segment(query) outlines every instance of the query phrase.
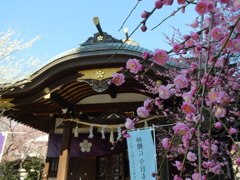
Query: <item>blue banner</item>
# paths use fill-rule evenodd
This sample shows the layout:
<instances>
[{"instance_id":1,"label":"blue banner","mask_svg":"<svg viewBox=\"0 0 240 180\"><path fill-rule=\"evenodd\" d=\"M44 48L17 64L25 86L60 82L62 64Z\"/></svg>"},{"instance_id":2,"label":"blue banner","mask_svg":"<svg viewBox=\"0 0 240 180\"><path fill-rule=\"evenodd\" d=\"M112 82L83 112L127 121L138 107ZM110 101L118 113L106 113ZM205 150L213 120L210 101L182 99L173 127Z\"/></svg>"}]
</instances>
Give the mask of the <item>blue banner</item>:
<instances>
[{"instance_id":1,"label":"blue banner","mask_svg":"<svg viewBox=\"0 0 240 180\"><path fill-rule=\"evenodd\" d=\"M131 180L151 180L156 179L150 175L154 172L155 172L156 158L156 153L155 146L153 142L152 134L151 133L151 129L147 129L143 130L139 130L127 132L130 134L130 138L127 138L128 151L130 167L130 172Z\"/></svg>"}]
</instances>

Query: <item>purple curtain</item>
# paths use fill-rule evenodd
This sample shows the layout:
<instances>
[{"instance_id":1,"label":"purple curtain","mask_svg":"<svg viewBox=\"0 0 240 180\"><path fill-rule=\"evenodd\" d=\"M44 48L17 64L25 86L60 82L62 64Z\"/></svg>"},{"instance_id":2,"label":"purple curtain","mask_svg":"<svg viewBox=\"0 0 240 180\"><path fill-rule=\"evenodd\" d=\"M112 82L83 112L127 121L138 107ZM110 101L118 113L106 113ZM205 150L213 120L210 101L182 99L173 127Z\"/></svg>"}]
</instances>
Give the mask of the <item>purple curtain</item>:
<instances>
[{"instance_id":1,"label":"purple curtain","mask_svg":"<svg viewBox=\"0 0 240 180\"><path fill-rule=\"evenodd\" d=\"M0 154L2 151L3 145L5 136L2 135L2 133L0 133Z\"/></svg>"},{"instance_id":2,"label":"purple curtain","mask_svg":"<svg viewBox=\"0 0 240 180\"><path fill-rule=\"evenodd\" d=\"M117 144L113 150L111 150L112 145L109 141L109 136L111 135L106 134L106 139L102 139L102 135L100 134L94 134L94 136L92 139L88 138L88 134L79 134L79 137L72 137L70 151L70 157L77 157L98 156L103 156L121 151L128 149L127 148L126 140L124 138L123 141L117 143ZM61 134L53 134L49 135L48 149L47 153L47 157L59 157L60 155L61 144L62 136ZM115 138L117 137L117 134L114 134ZM82 143L82 147L80 147L80 143Z\"/></svg>"}]
</instances>

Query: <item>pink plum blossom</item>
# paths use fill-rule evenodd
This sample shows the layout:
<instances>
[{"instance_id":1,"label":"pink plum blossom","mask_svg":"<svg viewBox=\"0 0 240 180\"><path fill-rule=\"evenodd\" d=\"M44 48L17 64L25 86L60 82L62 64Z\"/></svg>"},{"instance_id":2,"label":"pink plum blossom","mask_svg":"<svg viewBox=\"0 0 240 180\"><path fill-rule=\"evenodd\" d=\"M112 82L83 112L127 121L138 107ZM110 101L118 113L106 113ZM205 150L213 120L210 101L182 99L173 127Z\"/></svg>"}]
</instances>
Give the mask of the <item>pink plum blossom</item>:
<instances>
[{"instance_id":1,"label":"pink plum blossom","mask_svg":"<svg viewBox=\"0 0 240 180\"><path fill-rule=\"evenodd\" d=\"M214 106L212 111L214 112L216 117L219 118L225 117L226 113L226 111L223 107L216 105Z\"/></svg>"},{"instance_id":2,"label":"pink plum blossom","mask_svg":"<svg viewBox=\"0 0 240 180\"><path fill-rule=\"evenodd\" d=\"M213 2L209 2L207 6L208 8L208 12L214 12L215 8L214 3Z\"/></svg>"},{"instance_id":3,"label":"pink plum blossom","mask_svg":"<svg viewBox=\"0 0 240 180\"><path fill-rule=\"evenodd\" d=\"M138 73L139 70L141 70L142 66L139 62L139 60L135 59L129 59L126 64L126 69L129 69L131 73L135 73L134 74Z\"/></svg>"},{"instance_id":4,"label":"pink plum blossom","mask_svg":"<svg viewBox=\"0 0 240 180\"><path fill-rule=\"evenodd\" d=\"M196 160L197 158L195 153L193 153L190 151L189 153L188 151L187 158L188 160L192 162Z\"/></svg>"},{"instance_id":5,"label":"pink plum blossom","mask_svg":"<svg viewBox=\"0 0 240 180\"><path fill-rule=\"evenodd\" d=\"M180 75L176 76L176 78L174 80L174 85L175 83L176 87L180 89L185 88L188 86L188 78L187 80L186 76L182 75Z\"/></svg>"},{"instance_id":6,"label":"pink plum blossom","mask_svg":"<svg viewBox=\"0 0 240 180\"><path fill-rule=\"evenodd\" d=\"M130 134L128 134L126 130L123 130L122 133L123 137L126 138L130 138Z\"/></svg>"},{"instance_id":7,"label":"pink plum blossom","mask_svg":"<svg viewBox=\"0 0 240 180\"><path fill-rule=\"evenodd\" d=\"M183 144L185 148L189 148L189 138L185 136L183 136L182 139Z\"/></svg>"},{"instance_id":8,"label":"pink plum blossom","mask_svg":"<svg viewBox=\"0 0 240 180\"><path fill-rule=\"evenodd\" d=\"M127 118L126 121L125 125L126 129L134 129L134 122L129 118Z\"/></svg>"},{"instance_id":9,"label":"pink plum blossom","mask_svg":"<svg viewBox=\"0 0 240 180\"><path fill-rule=\"evenodd\" d=\"M172 5L173 4L173 0L163 0L163 3L166 5Z\"/></svg>"},{"instance_id":10,"label":"pink plum blossom","mask_svg":"<svg viewBox=\"0 0 240 180\"><path fill-rule=\"evenodd\" d=\"M198 40L199 38L199 34L191 31L190 34L191 34L191 38L194 40Z\"/></svg>"},{"instance_id":11,"label":"pink plum blossom","mask_svg":"<svg viewBox=\"0 0 240 180\"><path fill-rule=\"evenodd\" d=\"M209 65L213 65L214 61L214 58L213 57L209 59L208 64Z\"/></svg>"},{"instance_id":12,"label":"pink plum blossom","mask_svg":"<svg viewBox=\"0 0 240 180\"><path fill-rule=\"evenodd\" d=\"M239 145L233 144L231 148L233 149L231 150L238 151L239 147Z\"/></svg>"},{"instance_id":13,"label":"pink plum blossom","mask_svg":"<svg viewBox=\"0 0 240 180\"><path fill-rule=\"evenodd\" d=\"M208 13L208 3L205 1L199 1L196 6L195 9L198 14L201 15Z\"/></svg>"},{"instance_id":14,"label":"pink plum blossom","mask_svg":"<svg viewBox=\"0 0 240 180\"><path fill-rule=\"evenodd\" d=\"M149 52L145 51L142 53L142 58L144 59L148 59L150 56Z\"/></svg>"},{"instance_id":15,"label":"pink plum blossom","mask_svg":"<svg viewBox=\"0 0 240 180\"><path fill-rule=\"evenodd\" d=\"M200 45L197 45L194 50L198 53L199 52L203 49L202 48Z\"/></svg>"},{"instance_id":16,"label":"pink plum blossom","mask_svg":"<svg viewBox=\"0 0 240 180\"><path fill-rule=\"evenodd\" d=\"M190 92L186 93L183 93L182 97L185 102L190 103L193 101L193 97Z\"/></svg>"},{"instance_id":17,"label":"pink plum blossom","mask_svg":"<svg viewBox=\"0 0 240 180\"><path fill-rule=\"evenodd\" d=\"M223 80L222 79L218 77L214 77L214 85L222 85L223 84Z\"/></svg>"},{"instance_id":18,"label":"pink plum blossom","mask_svg":"<svg viewBox=\"0 0 240 180\"><path fill-rule=\"evenodd\" d=\"M153 55L153 58L154 62L155 62L160 65L165 65L168 60L169 57L166 51L161 49L156 49Z\"/></svg>"},{"instance_id":19,"label":"pink plum blossom","mask_svg":"<svg viewBox=\"0 0 240 180\"><path fill-rule=\"evenodd\" d=\"M197 123L200 119L200 114L196 115L198 116L193 116L193 121ZM202 116L201 121L203 122L205 120L204 116Z\"/></svg>"},{"instance_id":20,"label":"pink plum blossom","mask_svg":"<svg viewBox=\"0 0 240 180\"><path fill-rule=\"evenodd\" d=\"M192 62L190 66L192 68L196 69L198 66L199 65L195 62Z\"/></svg>"},{"instance_id":21,"label":"pink plum blossom","mask_svg":"<svg viewBox=\"0 0 240 180\"><path fill-rule=\"evenodd\" d=\"M240 40L239 39L235 39L233 40L232 41L232 45L230 49L231 53L236 53L240 51Z\"/></svg>"},{"instance_id":22,"label":"pink plum blossom","mask_svg":"<svg viewBox=\"0 0 240 180\"><path fill-rule=\"evenodd\" d=\"M195 180L202 180L201 175L198 173L193 173L192 175L192 179Z\"/></svg>"},{"instance_id":23,"label":"pink plum blossom","mask_svg":"<svg viewBox=\"0 0 240 180\"><path fill-rule=\"evenodd\" d=\"M158 87L160 88L158 89L159 93L159 97L163 99L168 99L170 96L171 95L169 89L165 87L167 86L162 85Z\"/></svg>"},{"instance_id":24,"label":"pink plum blossom","mask_svg":"<svg viewBox=\"0 0 240 180\"><path fill-rule=\"evenodd\" d=\"M225 58L226 57L222 57L218 58L216 62L215 67L223 67L224 66Z\"/></svg>"},{"instance_id":25,"label":"pink plum blossom","mask_svg":"<svg viewBox=\"0 0 240 180\"><path fill-rule=\"evenodd\" d=\"M233 4L235 8L239 10L240 8L240 0L234 0Z\"/></svg>"},{"instance_id":26,"label":"pink plum blossom","mask_svg":"<svg viewBox=\"0 0 240 180\"><path fill-rule=\"evenodd\" d=\"M215 166L214 162L210 161L211 162L203 162L202 164L204 168L213 167Z\"/></svg>"},{"instance_id":27,"label":"pink plum blossom","mask_svg":"<svg viewBox=\"0 0 240 180\"><path fill-rule=\"evenodd\" d=\"M196 112L196 107L192 104L185 102L184 102L182 106L181 107L181 108L183 112L183 113L188 114L193 114L191 113L195 114Z\"/></svg>"},{"instance_id":28,"label":"pink plum blossom","mask_svg":"<svg viewBox=\"0 0 240 180\"><path fill-rule=\"evenodd\" d=\"M238 131L234 128L230 127L229 131L229 135L230 133L231 135L236 133Z\"/></svg>"},{"instance_id":29,"label":"pink plum blossom","mask_svg":"<svg viewBox=\"0 0 240 180\"><path fill-rule=\"evenodd\" d=\"M189 25L193 28L198 28L198 24L199 24L198 18L197 18L192 22L193 23Z\"/></svg>"},{"instance_id":30,"label":"pink plum blossom","mask_svg":"<svg viewBox=\"0 0 240 180\"><path fill-rule=\"evenodd\" d=\"M125 82L124 75L123 74L115 73L113 75L113 80L112 81L115 85L119 86L123 84Z\"/></svg>"},{"instance_id":31,"label":"pink plum blossom","mask_svg":"<svg viewBox=\"0 0 240 180\"><path fill-rule=\"evenodd\" d=\"M181 178L177 175L175 175L173 180L184 180Z\"/></svg>"},{"instance_id":32,"label":"pink plum blossom","mask_svg":"<svg viewBox=\"0 0 240 180\"><path fill-rule=\"evenodd\" d=\"M168 84L166 87L172 95L172 93L176 93L176 89L174 87L176 86L173 84Z\"/></svg>"},{"instance_id":33,"label":"pink plum blossom","mask_svg":"<svg viewBox=\"0 0 240 180\"><path fill-rule=\"evenodd\" d=\"M162 144L165 149L169 149L170 145L171 142L169 138L164 138L164 140L163 138L161 142Z\"/></svg>"},{"instance_id":34,"label":"pink plum blossom","mask_svg":"<svg viewBox=\"0 0 240 180\"><path fill-rule=\"evenodd\" d=\"M221 106L225 106L229 103L230 99L228 96L228 94L224 91L220 91L218 94L217 98L216 99L217 102L220 103Z\"/></svg>"},{"instance_id":35,"label":"pink plum blossom","mask_svg":"<svg viewBox=\"0 0 240 180\"><path fill-rule=\"evenodd\" d=\"M185 47L188 48L193 46L194 45L194 41L191 39L187 40L185 43Z\"/></svg>"},{"instance_id":36,"label":"pink plum blossom","mask_svg":"<svg viewBox=\"0 0 240 180\"><path fill-rule=\"evenodd\" d=\"M157 175L157 173L152 172L151 177L156 177Z\"/></svg>"},{"instance_id":37,"label":"pink plum blossom","mask_svg":"<svg viewBox=\"0 0 240 180\"><path fill-rule=\"evenodd\" d=\"M214 27L211 32L211 37L215 40L220 40L223 36L223 29L218 27Z\"/></svg>"},{"instance_id":38,"label":"pink plum blossom","mask_svg":"<svg viewBox=\"0 0 240 180\"><path fill-rule=\"evenodd\" d=\"M184 135L190 132L190 130L188 126L183 123L178 123L174 126L173 127L174 133L177 134Z\"/></svg>"},{"instance_id":39,"label":"pink plum blossom","mask_svg":"<svg viewBox=\"0 0 240 180\"><path fill-rule=\"evenodd\" d=\"M211 172L213 172L215 174L220 174L221 170L221 166L217 164L217 165L211 168L209 168Z\"/></svg>"},{"instance_id":40,"label":"pink plum blossom","mask_svg":"<svg viewBox=\"0 0 240 180\"><path fill-rule=\"evenodd\" d=\"M215 91L211 92L213 91L209 92L208 91L208 96L207 94L208 100L210 103L217 102L218 92L213 92Z\"/></svg>"},{"instance_id":41,"label":"pink plum blossom","mask_svg":"<svg viewBox=\"0 0 240 180\"><path fill-rule=\"evenodd\" d=\"M182 163L179 161L175 161L175 164L178 170L181 171L182 169ZM183 171L185 171L186 168L184 167Z\"/></svg>"},{"instance_id":42,"label":"pink plum blossom","mask_svg":"<svg viewBox=\"0 0 240 180\"><path fill-rule=\"evenodd\" d=\"M144 107L145 107L147 111L151 111L153 107L154 106L150 103L153 101L148 99L144 101Z\"/></svg>"},{"instance_id":43,"label":"pink plum blossom","mask_svg":"<svg viewBox=\"0 0 240 180\"><path fill-rule=\"evenodd\" d=\"M213 81L212 80L212 76L207 74L208 73L205 73L202 78L201 80L201 84L205 85L209 86L207 85L212 85Z\"/></svg>"},{"instance_id":44,"label":"pink plum blossom","mask_svg":"<svg viewBox=\"0 0 240 180\"><path fill-rule=\"evenodd\" d=\"M216 122L214 125L215 128L217 129L221 129L222 128L222 124L220 122Z\"/></svg>"},{"instance_id":45,"label":"pink plum blossom","mask_svg":"<svg viewBox=\"0 0 240 180\"><path fill-rule=\"evenodd\" d=\"M140 117L144 118L148 117L149 113L148 110L147 111L145 107L139 107L137 110L137 115Z\"/></svg>"},{"instance_id":46,"label":"pink plum blossom","mask_svg":"<svg viewBox=\"0 0 240 180\"><path fill-rule=\"evenodd\" d=\"M235 69L233 68L232 68L228 70L228 75L233 75L235 73Z\"/></svg>"},{"instance_id":47,"label":"pink plum blossom","mask_svg":"<svg viewBox=\"0 0 240 180\"><path fill-rule=\"evenodd\" d=\"M181 46L179 44L175 43L174 42L173 47L174 52L178 54L181 50Z\"/></svg>"},{"instance_id":48,"label":"pink plum blossom","mask_svg":"<svg viewBox=\"0 0 240 180\"><path fill-rule=\"evenodd\" d=\"M240 166L240 158L237 158L236 162L235 160L236 165Z\"/></svg>"}]
</instances>

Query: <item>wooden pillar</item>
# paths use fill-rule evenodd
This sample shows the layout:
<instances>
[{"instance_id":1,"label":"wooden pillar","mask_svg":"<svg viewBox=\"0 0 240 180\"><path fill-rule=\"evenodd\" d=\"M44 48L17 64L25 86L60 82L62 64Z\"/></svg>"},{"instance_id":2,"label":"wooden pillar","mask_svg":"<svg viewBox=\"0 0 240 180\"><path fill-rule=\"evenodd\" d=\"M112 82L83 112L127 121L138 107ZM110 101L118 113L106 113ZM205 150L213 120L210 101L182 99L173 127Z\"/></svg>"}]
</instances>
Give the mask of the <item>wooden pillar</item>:
<instances>
[{"instance_id":1,"label":"wooden pillar","mask_svg":"<svg viewBox=\"0 0 240 180\"><path fill-rule=\"evenodd\" d=\"M42 176L42 180L48 180L48 175L50 168L50 158L46 157L45 164ZM52 123L50 125L49 135L53 134L54 132L55 127L55 123L56 119L52 116L51 115L50 119ZM49 146L49 140L48 142L48 148Z\"/></svg>"},{"instance_id":2,"label":"wooden pillar","mask_svg":"<svg viewBox=\"0 0 240 180\"><path fill-rule=\"evenodd\" d=\"M72 129L71 124L73 124L69 121L65 121L63 125L64 126L62 140L61 148L61 152L60 154L58 167L57 180L67 180L68 164L69 160L70 146L71 145Z\"/></svg>"},{"instance_id":3,"label":"wooden pillar","mask_svg":"<svg viewBox=\"0 0 240 180\"><path fill-rule=\"evenodd\" d=\"M46 160L43 172L42 180L48 180L48 174L50 165L49 158L46 158Z\"/></svg>"},{"instance_id":4,"label":"wooden pillar","mask_svg":"<svg viewBox=\"0 0 240 180\"><path fill-rule=\"evenodd\" d=\"M170 179L169 169L169 165L167 157L164 162L164 164L160 172L161 179L168 180ZM162 159L164 158L160 157L158 158L158 162L162 162Z\"/></svg>"}]
</instances>

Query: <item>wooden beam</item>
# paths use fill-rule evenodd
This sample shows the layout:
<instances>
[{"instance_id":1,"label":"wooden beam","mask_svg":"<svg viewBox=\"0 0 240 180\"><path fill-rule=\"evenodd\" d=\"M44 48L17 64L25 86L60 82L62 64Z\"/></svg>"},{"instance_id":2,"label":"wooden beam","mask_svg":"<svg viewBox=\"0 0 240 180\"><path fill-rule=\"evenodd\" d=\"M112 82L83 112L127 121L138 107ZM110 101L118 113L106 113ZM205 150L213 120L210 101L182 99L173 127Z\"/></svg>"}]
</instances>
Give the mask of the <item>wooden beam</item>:
<instances>
[{"instance_id":1,"label":"wooden beam","mask_svg":"<svg viewBox=\"0 0 240 180\"><path fill-rule=\"evenodd\" d=\"M63 98L62 100L62 97L55 93L51 93L49 100L52 100L50 101L54 103L54 104L62 109L64 109L70 106L69 105Z\"/></svg>"},{"instance_id":2,"label":"wooden beam","mask_svg":"<svg viewBox=\"0 0 240 180\"><path fill-rule=\"evenodd\" d=\"M121 111L135 111L138 107L143 106L143 102L128 102L124 103L112 103L94 104L90 104L76 105L72 107L72 109L76 109L80 110L84 113L95 112L104 112L109 110L110 109L115 109Z\"/></svg>"},{"instance_id":3,"label":"wooden beam","mask_svg":"<svg viewBox=\"0 0 240 180\"><path fill-rule=\"evenodd\" d=\"M113 85L109 85L108 89L109 93L109 94L111 97L112 98L116 98L117 94L115 89Z\"/></svg>"}]
</instances>

